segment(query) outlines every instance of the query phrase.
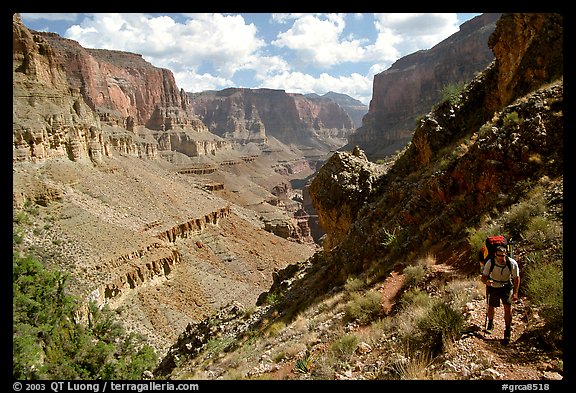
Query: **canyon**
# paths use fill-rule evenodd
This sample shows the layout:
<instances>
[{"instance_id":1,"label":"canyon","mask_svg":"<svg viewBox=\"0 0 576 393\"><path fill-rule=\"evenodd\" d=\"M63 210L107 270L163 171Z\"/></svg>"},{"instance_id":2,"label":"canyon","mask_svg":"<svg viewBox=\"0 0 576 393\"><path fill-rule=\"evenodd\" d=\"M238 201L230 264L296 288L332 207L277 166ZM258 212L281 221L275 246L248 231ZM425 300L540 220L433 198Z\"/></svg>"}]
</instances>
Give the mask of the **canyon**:
<instances>
[{"instance_id":1,"label":"canyon","mask_svg":"<svg viewBox=\"0 0 576 393\"><path fill-rule=\"evenodd\" d=\"M487 159L476 150L457 165L423 180L409 182L441 156L440 151L468 132L479 129L493 114L515 99L562 75L561 39L542 52L546 36L555 37L554 23L543 17L506 19L497 35L491 35L501 14L487 14L463 25L460 32L434 48L398 61L391 69L375 77L373 99L358 131L350 113L329 97L313 97L267 89L234 89L190 94L178 88L170 71L152 66L136 53L82 48L78 43L51 33L28 31L16 13L13 18L13 209L34 215L32 224L23 229L22 249L38 255L47 266L70 273L73 293L82 299L113 307L130 330L144 334L160 354L167 353L182 334L228 304L237 303L248 309L261 305L265 296L317 261L310 273L287 297L298 307L345 281L348 274L366 268L381 251L382 230L400 224L406 228L404 250L411 255L432 251L449 261L454 249L446 249L440 238L448 228L460 237L465 225L483 212L473 210L478 205L492 206L500 193L510 193L512 179L521 180L537 165L528 152L536 151L551 164L545 174L557 180L562 167L561 149L543 149L558 144L558 133L542 134L536 125L525 139L546 141L541 147L525 140L516 149L521 164L511 167L510 183L496 181L490 160L502 160L500 149ZM438 87L472 78L477 71L486 73L476 78L464 94L466 102L453 117L446 106L440 107L437 117L425 114L438 100ZM562 84L532 101L553 103L551 112L557 109ZM525 38L512 58L506 55L505 39L514 33ZM387 158L407 146L402 158L383 166L367 160ZM478 56L463 73L448 70L461 69L469 53ZM527 53L540 53L535 60L516 62ZM409 81L410 90L391 83L392 79ZM552 114L542 122L558 127ZM461 205L439 209L457 199ZM496 136L489 137L490 147L497 146ZM445 64L446 52L457 51ZM417 128L409 126L421 115ZM398 107L413 108L401 114ZM431 210L437 218L428 222Z\"/></svg>"}]
</instances>

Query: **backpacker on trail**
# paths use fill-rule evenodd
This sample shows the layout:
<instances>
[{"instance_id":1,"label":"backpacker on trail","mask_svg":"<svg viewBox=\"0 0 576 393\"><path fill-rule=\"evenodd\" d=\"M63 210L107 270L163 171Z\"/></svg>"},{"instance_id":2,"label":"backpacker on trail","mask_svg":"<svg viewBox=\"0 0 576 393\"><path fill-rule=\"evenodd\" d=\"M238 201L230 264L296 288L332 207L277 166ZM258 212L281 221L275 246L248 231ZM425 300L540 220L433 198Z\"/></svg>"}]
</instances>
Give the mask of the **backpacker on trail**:
<instances>
[{"instance_id":1,"label":"backpacker on trail","mask_svg":"<svg viewBox=\"0 0 576 393\"><path fill-rule=\"evenodd\" d=\"M505 236L501 235L491 235L486 238L485 243L479 251L478 255L480 266L480 274L482 274L485 265L488 260L494 259L496 250L498 246L502 246L506 248L507 254L508 256L512 257L512 243L507 240Z\"/></svg>"}]
</instances>

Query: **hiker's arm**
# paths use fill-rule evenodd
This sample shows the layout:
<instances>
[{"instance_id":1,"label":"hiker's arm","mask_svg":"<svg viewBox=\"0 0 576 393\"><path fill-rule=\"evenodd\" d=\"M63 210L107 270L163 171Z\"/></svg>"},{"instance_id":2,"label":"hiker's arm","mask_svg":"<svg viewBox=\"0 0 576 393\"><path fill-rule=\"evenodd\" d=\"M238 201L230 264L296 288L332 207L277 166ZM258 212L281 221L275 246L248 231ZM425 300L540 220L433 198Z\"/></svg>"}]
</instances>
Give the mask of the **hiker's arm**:
<instances>
[{"instance_id":1,"label":"hiker's arm","mask_svg":"<svg viewBox=\"0 0 576 393\"><path fill-rule=\"evenodd\" d=\"M488 280L488 276L483 274L481 277L481 281L486 285L491 286L492 282L492 280Z\"/></svg>"},{"instance_id":2,"label":"hiker's arm","mask_svg":"<svg viewBox=\"0 0 576 393\"><path fill-rule=\"evenodd\" d=\"M519 299L518 298L518 293L520 282L520 277L518 276L513 279L513 292L512 296L513 300Z\"/></svg>"}]
</instances>

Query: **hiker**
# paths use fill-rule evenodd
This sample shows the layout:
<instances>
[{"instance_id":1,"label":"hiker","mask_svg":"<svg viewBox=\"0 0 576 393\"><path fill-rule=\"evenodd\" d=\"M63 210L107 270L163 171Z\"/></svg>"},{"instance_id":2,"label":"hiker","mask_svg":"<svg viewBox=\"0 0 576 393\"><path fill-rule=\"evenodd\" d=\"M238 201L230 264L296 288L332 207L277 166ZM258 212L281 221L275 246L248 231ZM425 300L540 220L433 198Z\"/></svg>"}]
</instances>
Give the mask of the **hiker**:
<instances>
[{"instance_id":1,"label":"hiker","mask_svg":"<svg viewBox=\"0 0 576 393\"><path fill-rule=\"evenodd\" d=\"M493 320L495 311L495 307L499 307L501 300L504 308L504 319L505 323L504 342L509 342L511 334L512 312L511 307L513 302L518 299L518 292L520 281L518 263L512 258L507 255L507 251L505 246L498 246L496 250L495 257L486 262L482 274L481 280L487 287L488 306L487 315L488 321L487 332L491 333L493 326ZM490 267L494 264L493 268Z\"/></svg>"}]
</instances>

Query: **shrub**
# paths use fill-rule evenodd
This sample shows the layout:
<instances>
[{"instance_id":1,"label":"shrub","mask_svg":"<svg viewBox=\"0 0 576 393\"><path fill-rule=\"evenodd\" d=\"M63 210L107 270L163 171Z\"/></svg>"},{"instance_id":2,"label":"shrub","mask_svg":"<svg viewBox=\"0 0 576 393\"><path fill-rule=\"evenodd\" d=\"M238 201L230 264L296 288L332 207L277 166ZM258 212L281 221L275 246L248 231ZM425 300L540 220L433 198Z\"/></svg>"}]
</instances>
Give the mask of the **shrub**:
<instances>
[{"instance_id":1,"label":"shrub","mask_svg":"<svg viewBox=\"0 0 576 393\"><path fill-rule=\"evenodd\" d=\"M155 368L157 356L152 348L145 343L144 337L133 333L127 334L121 323L116 320L116 314L108 308L99 309L92 303L88 308L90 325L77 324L73 321L80 302L66 292L68 276L60 272L45 270L44 266L36 259L16 253L13 256L13 378L22 380L53 379L141 379L144 371Z\"/></svg>"},{"instance_id":2,"label":"shrub","mask_svg":"<svg viewBox=\"0 0 576 393\"><path fill-rule=\"evenodd\" d=\"M562 329L563 315L563 272L561 268L558 264L539 261L539 263L532 262L526 265L525 274L525 283L524 287L526 295L534 304L540 308L540 313L548 326L552 329Z\"/></svg>"},{"instance_id":3,"label":"shrub","mask_svg":"<svg viewBox=\"0 0 576 393\"><path fill-rule=\"evenodd\" d=\"M440 92L441 99L440 100L441 103L447 101L449 101L451 105L455 105L459 100L460 96L466 85L465 81L464 82L456 83L448 84L443 87Z\"/></svg>"},{"instance_id":4,"label":"shrub","mask_svg":"<svg viewBox=\"0 0 576 393\"><path fill-rule=\"evenodd\" d=\"M355 351L358 344L358 337L353 334L349 334L341 337L332 343L330 347L330 352L338 359L342 361L348 361Z\"/></svg>"},{"instance_id":5,"label":"shrub","mask_svg":"<svg viewBox=\"0 0 576 393\"><path fill-rule=\"evenodd\" d=\"M432 375L430 367L433 361L432 355L428 351L419 352L408 350L406 352L406 356L403 356L392 363L390 369L397 375L400 380L423 380L432 379L433 375Z\"/></svg>"},{"instance_id":6,"label":"shrub","mask_svg":"<svg viewBox=\"0 0 576 393\"><path fill-rule=\"evenodd\" d=\"M408 288L416 285L425 277L426 273L426 268L421 265L410 265L403 269L404 277L403 287Z\"/></svg>"},{"instance_id":7,"label":"shrub","mask_svg":"<svg viewBox=\"0 0 576 393\"><path fill-rule=\"evenodd\" d=\"M560 238L562 234L562 227L554 221L542 216L538 216L530 219L524 234L526 238L532 242L536 249L545 249L551 241L557 238Z\"/></svg>"},{"instance_id":8,"label":"shrub","mask_svg":"<svg viewBox=\"0 0 576 393\"><path fill-rule=\"evenodd\" d=\"M462 331L464 323L464 318L462 312L456 310L449 304L441 300L435 300L424 315L418 320L417 325L429 340L430 348L434 351L441 351L445 346L459 337Z\"/></svg>"},{"instance_id":9,"label":"shrub","mask_svg":"<svg viewBox=\"0 0 576 393\"><path fill-rule=\"evenodd\" d=\"M399 301L400 306L404 309L408 309L410 307L426 307L430 304L432 300L428 293L418 288L410 288L403 294Z\"/></svg>"},{"instance_id":10,"label":"shrub","mask_svg":"<svg viewBox=\"0 0 576 393\"><path fill-rule=\"evenodd\" d=\"M377 319L382 314L381 295L377 292L373 291L369 291L364 294L356 293L352 293L352 300L347 305L345 311L345 317L350 320L356 320L359 324L365 325Z\"/></svg>"},{"instance_id":11,"label":"shrub","mask_svg":"<svg viewBox=\"0 0 576 393\"><path fill-rule=\"evenodd\" d=\"M361 290L365 287L365 283L362 279L355 277L356 278L351 277L349 278L348 278L345 285L345 289L350 293L357 292Z\"/></svg>"}]
</instances>

